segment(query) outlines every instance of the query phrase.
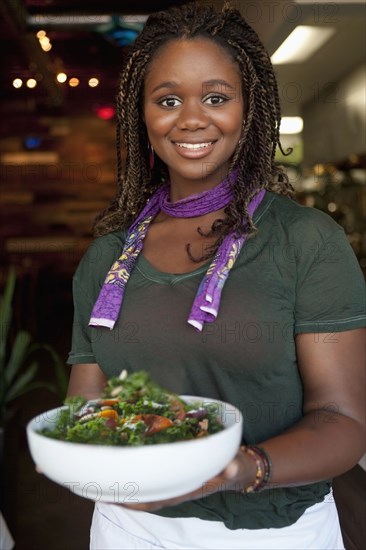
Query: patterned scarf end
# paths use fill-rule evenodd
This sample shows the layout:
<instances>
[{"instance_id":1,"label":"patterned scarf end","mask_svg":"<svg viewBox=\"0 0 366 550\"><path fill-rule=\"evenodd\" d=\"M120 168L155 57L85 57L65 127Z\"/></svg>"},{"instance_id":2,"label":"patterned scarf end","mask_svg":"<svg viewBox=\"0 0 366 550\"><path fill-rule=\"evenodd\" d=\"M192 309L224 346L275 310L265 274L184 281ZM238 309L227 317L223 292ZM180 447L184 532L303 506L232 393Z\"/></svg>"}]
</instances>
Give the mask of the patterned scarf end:
<instances>
[{"instance_id":1,"label":"patterned scarf end","mask_svg":"<svg viewBox=\"0 0 366 550\"><path fill-rule=\"evenodd\" d=\"M190 317L187 322L196 329L197 332L202 332L203 327L203 323L195 319L191 319Z\"/></svg>"},{"instance_id":2,"label":"patterned scarf end","mask_svg":"<svg viewBox=\"0 0 366 550\"><path fill-rule=\"evenodd\" d=\"M212 319L212 321L215 320L217 318L218 312L217 310L212 307L206 306L200 306L201 311L203 311L213 316L214 319Z\"/></svg>"},{"instance_id":3,"label":"patterned scarf end","mask_svg":"<svg viewBox=\"0 0 366 550\"><path fill-rule=\"evenodd\" d=\"M92 317L89 322L89 326L100 327L105 327L110 329L111 330L114 328L115 322L114 320L103 318L98 318Z\"/></svg>"}]
</instances>

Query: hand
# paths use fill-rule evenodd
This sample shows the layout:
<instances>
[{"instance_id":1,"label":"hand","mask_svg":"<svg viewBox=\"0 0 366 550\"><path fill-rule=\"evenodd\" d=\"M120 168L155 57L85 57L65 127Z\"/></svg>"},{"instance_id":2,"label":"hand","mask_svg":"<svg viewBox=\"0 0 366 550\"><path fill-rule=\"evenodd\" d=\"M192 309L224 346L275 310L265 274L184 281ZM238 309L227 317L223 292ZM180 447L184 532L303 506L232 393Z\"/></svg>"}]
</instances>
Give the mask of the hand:
<instances>
[{"instance_id":1,"label":"hand","mask_svg":"<svg viewBox=\"0 0 366 550\"><path fill-rule=\"evenodd\" d=\"M233 491L240 491L255 479L256 469L254 461L248 459L244 452L238 451L237 455L226 467L221 473L202 484L202 486L194 491L177 497L160 501L136 504L120 504L126 508L143 511L154 511L169 506L174 506L184 502L203 498L209 495L217 492L230 490Z\"/></svg>"}]
</instances>

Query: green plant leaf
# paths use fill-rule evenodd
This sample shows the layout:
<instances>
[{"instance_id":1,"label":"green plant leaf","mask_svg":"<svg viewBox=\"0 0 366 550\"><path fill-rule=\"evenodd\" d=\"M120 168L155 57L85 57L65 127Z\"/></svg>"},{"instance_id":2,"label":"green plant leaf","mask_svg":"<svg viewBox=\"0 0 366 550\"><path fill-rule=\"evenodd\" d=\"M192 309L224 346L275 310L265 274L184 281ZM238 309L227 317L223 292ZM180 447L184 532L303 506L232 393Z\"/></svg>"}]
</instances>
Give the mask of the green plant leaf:
<instances>
[{"instance_id":1,"label":"green plant leaf","mask_svg":"<svg viewBox=\"0 0 366 550\"><path fill-rule=\"evenodd\" d=\"M5 367L6 353L6 347L12 316L12 303L16 281L15 267L11 267L9 271L8 278L5 287L3 296L1 297L0 308L0 328L1 332L0 337L0 374Z\"/></svg>"},{"instance_id":2,"label":"green plant leaf","mask_svg":"<svg viewBox=\"0 0 366 550\"><path fill-rule=\"evenodd\" d=\"M5 403L9 402L19 395L29 390L29 385L35 376L38 368L38 364L34 362L30 365L24 373L17 378L9 389L7 389L5 396Z\"/></svg>"},{"instance_id":3,"label":"green plant leaf","mask_svg":"<svg viewBox=\"0 0 366 550\"><path fill-rule=\"evenodd\" d=\"M9 387L15 377L20 369L23 365L29 350L29 346L31 341L31 337L29 333L25 331L20 331L16 336L11 352L10 358L8 363L5 368L4 374L5 380L5 386Z\"/></svg>"},{"instance_id":4,"label":"green plant leaf","mask_svg":"<svg viewBox=\"0 0 366 550\"><path fill-rule=\"evenodd\" d=\"M57 383L58 393L61 399L65 399L65 397L69 383L69 378L68 373L66 369L65 364L55 349L51 346L47 344L44 344L43 347L51 356L53 360L53 364L55 371L56 385Z\"/></svg>"},{"instance_id":5,"label":"green plant leaf","mask_svg":"<svg viewBox=\"0 0 366 550\"><path fill-rule=\"evenodd\" d=\"M28 384L22 389L20 389L15 393L12 392L11 397L9 400L7 395L7 403L19 397L24 394L34 390L35 389L46 389L52 392L57 392L57 389L55 385L51 383L39 381L40 382L32 382Z\"/></svg>"}]
</instances>

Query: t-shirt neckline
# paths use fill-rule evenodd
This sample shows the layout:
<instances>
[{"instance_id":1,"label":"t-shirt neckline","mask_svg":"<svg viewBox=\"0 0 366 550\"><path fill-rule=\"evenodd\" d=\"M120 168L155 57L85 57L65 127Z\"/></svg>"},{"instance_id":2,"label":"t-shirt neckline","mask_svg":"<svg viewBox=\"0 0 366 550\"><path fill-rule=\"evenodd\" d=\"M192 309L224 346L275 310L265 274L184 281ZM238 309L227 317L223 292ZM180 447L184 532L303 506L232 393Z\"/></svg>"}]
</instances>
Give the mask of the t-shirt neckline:
<instances>
[{"instance_id":1,"label":"t-shirt neckline","mask_svg":"<svg viewBox=\"0 0 366 550\"><path fill-rule=\"evenodd\" d=\"M208 260L206 263L190 272L176 274L168 272L164 272L157 269L146 259L141 251L136 263L136 268L145 278L157 283L169 284L173 284L206 272L212 260ZM258 223L263 216L274 199L275 195L272 193L267 191L262 201L254 214L253 218L254 224Z\"/></svg>"}]
</instances>

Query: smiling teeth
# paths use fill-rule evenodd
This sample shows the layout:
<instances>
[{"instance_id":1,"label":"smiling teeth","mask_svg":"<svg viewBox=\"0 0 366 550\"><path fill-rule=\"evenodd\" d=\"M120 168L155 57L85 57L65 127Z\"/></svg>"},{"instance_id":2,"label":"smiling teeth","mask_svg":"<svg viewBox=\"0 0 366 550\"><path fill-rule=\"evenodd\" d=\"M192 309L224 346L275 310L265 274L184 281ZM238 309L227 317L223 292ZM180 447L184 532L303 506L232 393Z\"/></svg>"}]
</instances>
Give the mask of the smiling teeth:
<instances>
[{"instance_id":1,"label":"smiling teeth","mask_svg":"<svg viewBox=\"0 0 366 550\"><path fill-rule=\"evenodd\" d=\"M175 143L180 147L181 147L189 149L198 149L207 147L213 143L214 142L209 142L207 143L194 144L186 143Z\"/></svg>"}]
</instances>

